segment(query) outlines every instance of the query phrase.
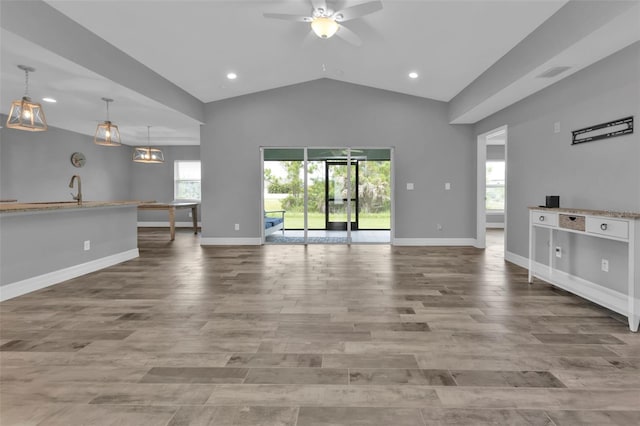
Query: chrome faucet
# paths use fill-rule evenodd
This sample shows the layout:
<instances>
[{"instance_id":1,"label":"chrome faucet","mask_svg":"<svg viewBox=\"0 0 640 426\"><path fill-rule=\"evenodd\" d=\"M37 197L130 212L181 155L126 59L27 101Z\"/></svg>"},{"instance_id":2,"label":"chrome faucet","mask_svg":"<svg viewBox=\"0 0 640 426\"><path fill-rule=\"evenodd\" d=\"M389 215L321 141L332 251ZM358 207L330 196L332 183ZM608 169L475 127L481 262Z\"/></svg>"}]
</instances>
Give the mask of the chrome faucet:
<instances>
[{"instance_id":1,"label":"chrome faucet","mask_svg":"<svg viewBox=\"0 0 640 426\"><path fill-rule=\"evenodd\" d=\"M72 189L74 185L74 181L77 177L78 187L78 191L77 195L73 195L73 193L71 193L73 199L78 201L78 205L82 205L82 196L81 179L79 175L73 175L69 184L70 189L71 187Z\"/></svg>"}]
</instances>

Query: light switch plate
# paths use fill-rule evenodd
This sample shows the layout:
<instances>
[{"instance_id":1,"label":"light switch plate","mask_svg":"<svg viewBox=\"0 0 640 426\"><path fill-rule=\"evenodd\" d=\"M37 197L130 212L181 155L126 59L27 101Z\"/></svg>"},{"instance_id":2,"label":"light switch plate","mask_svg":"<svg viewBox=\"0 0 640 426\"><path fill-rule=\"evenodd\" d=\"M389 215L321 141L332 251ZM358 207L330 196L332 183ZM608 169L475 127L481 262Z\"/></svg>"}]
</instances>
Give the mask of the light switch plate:
<instances>
[{"instance_id":1,"label":"light switch plate","mask_svg":"<svg viewBox=\"0 0 640 426\"><path fill-rule=\"evenodd\" d=\"M451 183L447 182L446 184L445 182L445 190L450 190L451 188Z\"/></svg>"},{"instance_id":2,"label":"light switch plate","mask_svg":"<svg viewBox=\"0 0 640 426\"><path fill-rule=\"evenodd\" d=\"M407 186L407 190L414 190L414 183L407 183L406 188Z\"/></svg>"}]
</instances>

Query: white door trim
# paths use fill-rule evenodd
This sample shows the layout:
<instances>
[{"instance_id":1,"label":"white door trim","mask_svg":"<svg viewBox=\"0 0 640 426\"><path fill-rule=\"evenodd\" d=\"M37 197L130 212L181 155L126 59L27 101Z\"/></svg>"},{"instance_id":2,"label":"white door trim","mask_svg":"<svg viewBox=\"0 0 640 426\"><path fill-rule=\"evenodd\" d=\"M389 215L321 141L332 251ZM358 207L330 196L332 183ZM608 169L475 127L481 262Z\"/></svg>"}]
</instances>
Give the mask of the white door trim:
<instances>
[{"instance_id":1,"label":"white door trim","mask_svg":"<svg viewBox=\"0 0 640 426\"><path fill-rule=\"evenodd\" d=\"M504 220L504 244L506 253L507 229L507 189L508 179L506 178L508 165L507 158L508 132L508 126L504 125L477 136L477 192L476 239L475 248L486 248L486 228L487 224L486 219L486 175L487 145L492 144L487 141L487 137L496 133L504 130L505 162L505 197Z\"/></svg>"}]
</instances>

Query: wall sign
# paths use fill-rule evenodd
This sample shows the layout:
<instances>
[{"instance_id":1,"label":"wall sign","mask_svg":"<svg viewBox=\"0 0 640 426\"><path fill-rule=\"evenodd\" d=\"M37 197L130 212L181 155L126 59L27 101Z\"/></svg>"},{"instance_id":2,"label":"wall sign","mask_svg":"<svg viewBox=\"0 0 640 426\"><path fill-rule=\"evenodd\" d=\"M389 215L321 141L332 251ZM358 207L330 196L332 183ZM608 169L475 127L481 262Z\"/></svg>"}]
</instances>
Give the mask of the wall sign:
<instances>
[{"instance_id":1,"label":"wall sign","mask_svg":"<svg viewBox=\"0 0 640 426\"><path fill-rule=\"evenodd\" d=\"M577 130L572 131L573 138L572 141L572 145L603 139L629 134L633 133L633 116L601 124L600 124Z\"/></svg>"}]
</instances>

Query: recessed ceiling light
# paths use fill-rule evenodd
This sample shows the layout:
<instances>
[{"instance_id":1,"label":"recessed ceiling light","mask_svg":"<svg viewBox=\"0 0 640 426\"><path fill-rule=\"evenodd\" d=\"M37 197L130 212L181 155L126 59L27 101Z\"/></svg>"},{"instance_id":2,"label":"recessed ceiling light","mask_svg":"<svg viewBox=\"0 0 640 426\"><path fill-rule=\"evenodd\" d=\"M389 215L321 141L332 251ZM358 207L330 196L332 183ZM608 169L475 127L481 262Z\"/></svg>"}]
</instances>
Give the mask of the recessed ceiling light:
<instances>
[{"instance_id":1,"label":"recessed ceiling light","mask_svg":"<svg viewBox=\"0 0 640 426\"><path fill-rule=\"evenodd\" d=\"M235 80L237 78L237 74L233 72L231 72L227 74L227 78L230 80Z\"/></svg>"},{"instance_id":2,"label":"recessed ceiling light","mask_svg":"<svg viewBox=\"0 0 640 426\"><path fill-rule=\"evenodd\" d=\"M419 76L417 72L411 72L408 74L409 78L413 79L417 79L418 77Z\"/></svg>"},{"instance_id":3,"label":"recessed ceiling light","mask_svg":"<svg viewBox=\"0 0 640 426\"><path fill-rule=\"evenodd\" d=\"M52 103L56 103L57 101L56 99L48 97L45 97L41 99L45 102Z\"/></svg>"}]
</instances>

